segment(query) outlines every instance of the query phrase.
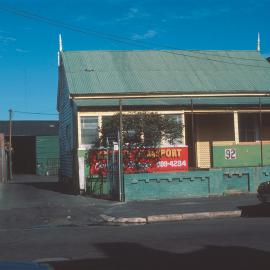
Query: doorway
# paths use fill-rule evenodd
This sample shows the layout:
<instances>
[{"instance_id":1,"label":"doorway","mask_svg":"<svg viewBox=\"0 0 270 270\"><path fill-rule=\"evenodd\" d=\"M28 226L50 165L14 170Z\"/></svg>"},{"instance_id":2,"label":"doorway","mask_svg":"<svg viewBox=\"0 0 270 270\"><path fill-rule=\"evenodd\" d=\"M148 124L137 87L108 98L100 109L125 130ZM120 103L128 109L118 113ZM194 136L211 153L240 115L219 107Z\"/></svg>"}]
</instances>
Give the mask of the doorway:
<instances>
[{"instance_id":1,"label":"doorway","mask_svg":"<svg viewBox=\"0 0 270 270\"><path fill-rule=\"evenodd\" d=\"M36 174L36 154L35 137L25 136L13 136L12 139L13 154L12 158L13 172L15 174Z\"/></svg>"}]
</instances>

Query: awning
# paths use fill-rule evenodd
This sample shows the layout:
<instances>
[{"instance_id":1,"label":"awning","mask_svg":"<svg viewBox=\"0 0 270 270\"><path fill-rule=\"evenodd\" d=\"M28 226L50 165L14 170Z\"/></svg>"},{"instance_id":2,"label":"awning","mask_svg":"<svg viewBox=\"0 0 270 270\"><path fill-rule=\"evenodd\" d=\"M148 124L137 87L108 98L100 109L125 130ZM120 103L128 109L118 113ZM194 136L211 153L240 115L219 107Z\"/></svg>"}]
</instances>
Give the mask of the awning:
<instances>
[{"instance_id":1,"label":"awning","mask_svg":"<svg viewBox=\"0 0 270 270\"><path fill-rule=\"evenodd\" d=\"M142 107L149 106L156 107L160 106L173 107L181 106L185 107L189 107L193 103L194 106L208 106L213 107L220 106L224 107L225 106L259 106L260 101L262 105L270 105L270 97L212 97L214 98L209 97L203 98L204 97L196 98L181 98L177 97L173 98L166 98L132 98L121 99L122 106L137 107ZM119 107L119 99L115 98L97 99L86 98L84 99L75 99L74 101L77 107Z\"/></svg>"}]
</instances>

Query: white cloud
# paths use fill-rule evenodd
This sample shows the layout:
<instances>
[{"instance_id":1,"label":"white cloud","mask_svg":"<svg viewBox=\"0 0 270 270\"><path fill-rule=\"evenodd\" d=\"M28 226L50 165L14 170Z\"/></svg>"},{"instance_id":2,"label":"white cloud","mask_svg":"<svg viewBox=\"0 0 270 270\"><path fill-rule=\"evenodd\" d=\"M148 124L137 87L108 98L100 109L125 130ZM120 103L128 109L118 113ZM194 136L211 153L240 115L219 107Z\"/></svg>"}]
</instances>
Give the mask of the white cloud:
<instances>
[{"instance_id":1,"label":"white cloud","mask_svg":"<svg viewBox=\"0 0 270 270\"><path fill-rule=\"evenodd\" d=\"M138 33L133 34L132 39L135 40L142 40L154 38L157 34L158 33L154 30L148 30L146 33L142 34L136 34Z\"/></svg>"},{"instance_id":2,"label":"white cloud","mask_svg":"<svg viewBox=\"0 0 270 270\"><path fill-rule=\"evenodd\" d=\"M16 40L16 38L9 36L2 36L1 34L0 38L0 42L3 43L15 42Z\"/></svg>"},{"instance_id":3,"label":"white cloud","mask_svg":"<svg viewBox=\"0 0 270 270\"><path fill-rule=\"evenodd\" d=\"M213 9L207 8L203 8L191 10L185 13L180 15L175 16L171 17L176 20L198 20L210 17L217 16L222 15L220 14L225 14L230 12L230 8L228 7L222 7L218 8L211 8Z\"/></svg>"},{"instance_id":4,"label":"white cloud","mask_svg":"<svg viewBox=\"0 0 270 270\"><path fill-rule=\"evenodd\" d=\"M138 8L130 8L128 14L127 13L127 18L134 18L139 11Z\"/></svg>"},{"instance_id":5,"label":"white cloud","mask_svg":"<svg viewBox=\"0 0 270 270\"><path fill-rule=\"evenodd\" d=\"M23 53L28 53L30 51L22 49L18 48L16 48L16 52Z\"/></svg>"},{"instance_id":6,"label":"white cloud","mask_svg":"<svg viewBox=\"0 0 270 270\"><path fill-rule=\"evenodd\" d=\"M126 14L121 18L116 19L117 22L126 21L134 19L134 18L141 17L141 14L139 13L139 9L134 7L132 8L130 8L127 13L128 14Z\"/></svg>"},{"instance_id":7,"label":"white cloud","mask_svg":"<svg viewBox=\"0 0 270 270\"><path fill-rule=\"evenodd\" d=\"M0 35L0 48L1 52L7 51L6 50L11 44L16 42L16 38L10 36Z\"/></svg>"}]
</instances>

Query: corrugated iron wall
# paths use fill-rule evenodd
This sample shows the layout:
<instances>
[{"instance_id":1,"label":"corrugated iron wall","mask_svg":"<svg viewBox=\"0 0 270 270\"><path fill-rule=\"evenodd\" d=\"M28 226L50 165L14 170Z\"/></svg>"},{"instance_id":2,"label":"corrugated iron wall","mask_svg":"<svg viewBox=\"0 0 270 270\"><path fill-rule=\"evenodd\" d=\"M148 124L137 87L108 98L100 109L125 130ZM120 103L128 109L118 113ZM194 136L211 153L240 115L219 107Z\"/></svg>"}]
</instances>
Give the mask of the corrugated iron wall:
<instances>
[{"instance_id":1,"label":"corrugated iron wall","mask_svg":"<svg viewBox=\"0 0 270 270\"><path fill-rule=\"evenodd\" d=\"M36 174L39 175L58 175L59 163L59 137L57 136L37 136L36 139Z\"/></svg>"}]
</instances>

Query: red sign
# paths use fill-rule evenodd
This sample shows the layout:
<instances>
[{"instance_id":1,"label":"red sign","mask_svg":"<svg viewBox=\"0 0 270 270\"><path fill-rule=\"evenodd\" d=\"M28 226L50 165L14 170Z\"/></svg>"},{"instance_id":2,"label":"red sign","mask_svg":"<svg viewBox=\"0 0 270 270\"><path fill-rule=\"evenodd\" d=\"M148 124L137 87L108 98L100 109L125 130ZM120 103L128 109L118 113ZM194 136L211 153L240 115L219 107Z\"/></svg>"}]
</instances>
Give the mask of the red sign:
<instances>
[{"instance_id":1,"label":"red sign","mask_svg":"<svg viewBox=\"0 0 270 270\"><path fill-rule=\"evenodd\" d=\"M123 150L123 165L125 173L136 173L143 172L147 173L162 172L171 172L188 171L188 149L187 145L182 147L151 148L137 148L130 150ZM92 150L89 158L90 168L90 175L97 174L105 176L107 172L108 155L107 150ZM114 151L115 159L118 159L118 151ZM114 154L111 151L110 154Z\"/></svg>"},{"instance_id":2,"label":"red sign","mask_svg":"<svg viewBox=\"0 0 270 270\"><path fill-rule=\"evenodd\" d=\"M107 173L107 150L103 149L105 150L91 150L90 154L89 155L89 163L90 167L89 172L90 175L101 175L105 176Z\"/></svg>"}]
</instances>

